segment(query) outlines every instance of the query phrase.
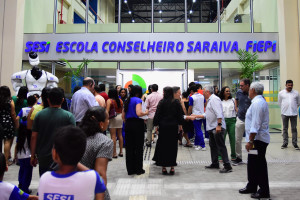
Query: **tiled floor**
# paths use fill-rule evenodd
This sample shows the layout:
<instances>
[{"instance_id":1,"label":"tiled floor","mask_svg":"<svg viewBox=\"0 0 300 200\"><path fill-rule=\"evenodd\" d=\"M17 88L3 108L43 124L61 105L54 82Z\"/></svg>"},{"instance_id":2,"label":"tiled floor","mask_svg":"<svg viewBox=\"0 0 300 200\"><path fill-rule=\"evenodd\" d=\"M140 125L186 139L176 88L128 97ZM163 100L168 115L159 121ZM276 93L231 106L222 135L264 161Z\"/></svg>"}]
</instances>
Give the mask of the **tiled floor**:
<instances>
[{"instance_id":1,"label":"tiled floor","mask_svg":"<svg viewBox=\"0 0 300 200\"><path fill-rule=\"evenodd\" d=\"M138 200L152 200L157 199L170 200L178 199L193 200L204 199L212 200L216 199L233 200L242 200L251 199L249 195L242 195L238 193L238 189L244 187L247 181L246 164L239 166L233 166L233 172L228 174L221 174L216 170L205 170L204 166L210 163L210 152L208 146L207 151L197 151L192 148L186 148L179 145L178 158L177 157L178 165L175 169L177 173L173 176L162 176L160 167L155 166L151 160L155 149L155 144L150 148L144 148L144 168L147 172L143 175L137 176L128 176L126 172L125 159L120 157L109 163L108 170L108 187L112 199L123 200L123 199ZM293 149L291 143L287 149L281 150L282 140L281 134L272 133L271 136L271 142L267 150L267 156L271 197L273 199L300 200L300 152ZM17 185L18 166L14 165L9 168L4 180L13 183ZM34 168L34 174L31 188L36 191L38 184L38 170ZM243 151L243 158L246 162L247 156L246 151ZM227 140L227 148L229 144Z\"/></svg>"}]
</instances>

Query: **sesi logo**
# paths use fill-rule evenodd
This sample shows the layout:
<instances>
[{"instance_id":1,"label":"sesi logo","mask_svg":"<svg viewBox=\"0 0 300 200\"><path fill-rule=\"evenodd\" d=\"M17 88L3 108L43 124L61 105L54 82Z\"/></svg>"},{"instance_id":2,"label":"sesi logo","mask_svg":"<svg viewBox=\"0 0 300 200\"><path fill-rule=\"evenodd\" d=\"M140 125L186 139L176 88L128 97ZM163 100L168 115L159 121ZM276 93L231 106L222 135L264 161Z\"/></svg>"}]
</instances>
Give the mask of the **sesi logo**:
<instances>
[{"instance_id":1,"label":"sesi logo","mask_svg":"<svg viewBox=\"0 0 300 200\"><path fill-rule=\"evenodd\" d=\"M44 200L74 200L74 195L66 195L54 193L45 193L44 196Z\"/></svg>"},{"instance_id":2,"label":"sesi logo","mask_svg":"<svg viewBox=\"0 0 300 200\"><path fill-rule=\"evenodd\" d=\"M39 42L38 41L32 42L33 41L29 41L26 43L26 47L25 52L31 52L29 51L38 52L48 52L50 47L50 42L43 41Z\"/></svg>"}]
</instances>

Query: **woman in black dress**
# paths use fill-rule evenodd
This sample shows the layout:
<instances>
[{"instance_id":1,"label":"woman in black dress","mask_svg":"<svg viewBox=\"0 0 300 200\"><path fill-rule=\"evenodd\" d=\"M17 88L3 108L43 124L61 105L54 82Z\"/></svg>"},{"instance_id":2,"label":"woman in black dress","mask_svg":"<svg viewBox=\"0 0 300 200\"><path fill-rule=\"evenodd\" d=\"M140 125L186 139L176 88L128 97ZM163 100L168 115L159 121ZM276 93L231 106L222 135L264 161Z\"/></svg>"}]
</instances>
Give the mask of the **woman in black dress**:
<instances>
[{"instance_id":1,"label":"woman in black dress","mask_svg":"<svg viewBox=\"0 0 300 200\"><path fill-rule=\"evenodd\" d=\"M12 164L7 162L10 156L10 150L11 148L15 130L16 126L17 128L17 124L14 101L12 101L10 89L6 86L1 86L0 89L0 140L1 138L0 152L2 149L2 140L4 140L4 152L6 161L8 165Z\"/></svg>"},{"instance_id":2,"label":"woman in black dress","mask_svg":"<svg viewBox=\"0 0 300 200\"><path fill-rule=\"evenodd\" d=\"M178 136L179 130L182 130L182 125L184 118L182 114L182 110L180 102L176 99L173 98L173 89L170 87L166 87L163 89L164 93L164 98L159 102L154 118L153 125L159 127L159 135L154 155L153 160L156 161L156 165L162 166L162 172L165 176L167 173L166 167L171 167L170 174L174 176L175 172L174 167L177 166L176 159L177 159L178 143Z\"/></svg>"}]
</instances>

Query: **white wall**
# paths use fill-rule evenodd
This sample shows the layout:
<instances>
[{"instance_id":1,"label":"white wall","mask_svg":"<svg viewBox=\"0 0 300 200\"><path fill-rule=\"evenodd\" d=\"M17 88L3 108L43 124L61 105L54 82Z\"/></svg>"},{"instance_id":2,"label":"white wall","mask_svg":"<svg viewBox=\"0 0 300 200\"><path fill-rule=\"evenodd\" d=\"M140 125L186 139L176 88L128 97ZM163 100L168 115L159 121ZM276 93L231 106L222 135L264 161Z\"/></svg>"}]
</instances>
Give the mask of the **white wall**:
<instances>
[{"instance_id":1,"label":"white wall","mask_svg":"<svg viewBox=\"0 0 300 200\"><path fill-rule=\"evenodd\" d=\"M159 91L162 95L163 88L167 86L174 87L172 86L177 86L181 88L182 90L182 75L185 71L147 71L123 70L119 70L119 74L117 71L117 85L122 85L123 88L127 82L131 80L132 80L132 74L134 74L138 75L142 77L146 83L147 87L152 84L157 84L159 87ZM120 73L124 74L123 75L123 86L122 83L122 76Z\"/></svg>"}]
</instances>

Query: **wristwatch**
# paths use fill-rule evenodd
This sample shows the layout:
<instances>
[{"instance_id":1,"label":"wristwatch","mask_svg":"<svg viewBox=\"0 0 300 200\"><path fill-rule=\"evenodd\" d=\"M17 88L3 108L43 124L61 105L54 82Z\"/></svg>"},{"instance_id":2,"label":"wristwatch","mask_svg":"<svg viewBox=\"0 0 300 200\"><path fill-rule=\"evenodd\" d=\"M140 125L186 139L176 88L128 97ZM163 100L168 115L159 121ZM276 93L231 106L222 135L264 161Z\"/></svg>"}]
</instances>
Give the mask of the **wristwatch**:
<instances>
[{"instance_id":1,"label":"wristwatch","mask_svg":"<svg viewBox=\"0 0 300 200\"><path fill-rule=\"evenodd\" d=\"M222 123L218 123L218 126L222 126Z\"/></svg>"}]
</instances>

